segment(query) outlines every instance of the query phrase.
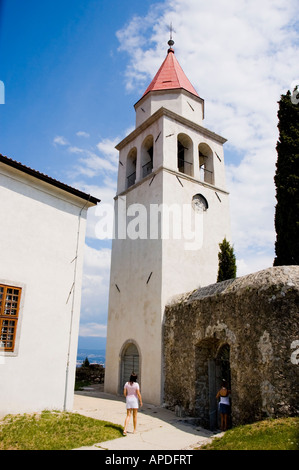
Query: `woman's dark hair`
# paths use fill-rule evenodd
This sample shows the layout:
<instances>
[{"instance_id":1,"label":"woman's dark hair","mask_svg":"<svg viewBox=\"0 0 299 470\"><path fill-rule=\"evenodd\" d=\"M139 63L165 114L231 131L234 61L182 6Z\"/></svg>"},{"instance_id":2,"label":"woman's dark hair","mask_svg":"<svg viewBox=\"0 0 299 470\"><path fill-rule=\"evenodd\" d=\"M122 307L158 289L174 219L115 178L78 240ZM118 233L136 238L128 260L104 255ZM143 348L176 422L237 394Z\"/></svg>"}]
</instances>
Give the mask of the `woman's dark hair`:
<instances>
[{"instance_id":1,"label":"woman's dark hair","mask_svg":"<svg viewBox=\"0 0 299 470\"><path fill-rule=\"evenodd\" d=\"M137 376L133 371L131 375L130 374L130 378L129 382L132 383L137 381Z\"/></svg>"}]
</instances>

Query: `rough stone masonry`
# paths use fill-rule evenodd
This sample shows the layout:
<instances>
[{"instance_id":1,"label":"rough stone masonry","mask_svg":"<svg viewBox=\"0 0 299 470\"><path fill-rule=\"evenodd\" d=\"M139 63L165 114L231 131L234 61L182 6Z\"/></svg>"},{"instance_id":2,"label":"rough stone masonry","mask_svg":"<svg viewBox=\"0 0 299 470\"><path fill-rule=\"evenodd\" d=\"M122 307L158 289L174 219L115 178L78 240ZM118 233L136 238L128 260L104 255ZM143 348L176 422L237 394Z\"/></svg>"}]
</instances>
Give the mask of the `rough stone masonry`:
<instances>
[{"instance_id":1,"label":"rough stone masonry","mask_svg":"<svg viewBox=\"0 0 299 470\"><path fill-rule=\"evenodd\" d=\"M181 415L195 417L202 426L209 428L217 428L217 404L215 396L223 375L229 380L231 389L231 416L233 425L245 424L269 417L299 416L299 410L299 266L283 266L271 268L233 280L226 281L208 286L172 299L166 307L165 312L163 337L164 341L164 399L166 406L177 411Z\"/></svg>"}]
</instances>

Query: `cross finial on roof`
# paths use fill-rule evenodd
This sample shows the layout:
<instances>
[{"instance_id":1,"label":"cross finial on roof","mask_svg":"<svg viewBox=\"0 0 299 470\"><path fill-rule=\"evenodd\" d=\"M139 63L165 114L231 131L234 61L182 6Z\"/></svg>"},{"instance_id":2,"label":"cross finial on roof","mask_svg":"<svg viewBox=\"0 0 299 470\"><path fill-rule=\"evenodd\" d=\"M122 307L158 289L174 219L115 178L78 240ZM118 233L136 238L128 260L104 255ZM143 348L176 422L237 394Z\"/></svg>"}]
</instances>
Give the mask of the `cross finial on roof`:
<instances>
[{"instance_id":1,"label":"cross finial on roof","mask_svg":"<svg viewBox=\"0 0 299 470\"><path fill-rule=\"evenodd\" d=\"M174 40L173 42L172 35L173 31L172 22L170 24L170 41L169 39L168 44L170 47L168 51L168 52L172 51L173 52L172 46L174 45Z\"/></svg>"},{"instance_id":2,"label":"cross finial on roof","mask_svg":"<svg viewBox=\"0 0 299 470\"><path fill-rule=\"evenodd\" d=\"M172 31L173 33L172 21L170 24L170 40L172 40Z\"/></svg>"}]
</instances>

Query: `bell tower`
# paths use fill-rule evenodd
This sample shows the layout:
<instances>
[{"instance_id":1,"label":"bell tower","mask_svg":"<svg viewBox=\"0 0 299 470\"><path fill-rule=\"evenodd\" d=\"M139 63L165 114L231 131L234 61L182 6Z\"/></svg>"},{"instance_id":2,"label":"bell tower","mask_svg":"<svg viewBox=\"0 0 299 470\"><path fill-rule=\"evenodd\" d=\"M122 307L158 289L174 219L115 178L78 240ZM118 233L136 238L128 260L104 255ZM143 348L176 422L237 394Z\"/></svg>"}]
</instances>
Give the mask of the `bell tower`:
<instances>
[{"instance_id":1,"label":"bell tower","mask_svg":"<svg viewBox=\"0 0 299 470\"><path fill-rule=\"evenodd\" d=\"M133 369L138 375L144 402L161 405L163 398L163 352L162 327L165 304L174 296L217 281L219 244L225 236L230 241L229 195L226 190L223 145L227 140L203 126L204 116L204 102L186 76L176 58L172 38L168 43L167 56L143 95L135 105L136 117L136 129L118 144L119 164L117 193L115 199L115 223L112 250L106 358L105 391L114 394L122 393L123 387Z\"/></svg>"}]
</instances>

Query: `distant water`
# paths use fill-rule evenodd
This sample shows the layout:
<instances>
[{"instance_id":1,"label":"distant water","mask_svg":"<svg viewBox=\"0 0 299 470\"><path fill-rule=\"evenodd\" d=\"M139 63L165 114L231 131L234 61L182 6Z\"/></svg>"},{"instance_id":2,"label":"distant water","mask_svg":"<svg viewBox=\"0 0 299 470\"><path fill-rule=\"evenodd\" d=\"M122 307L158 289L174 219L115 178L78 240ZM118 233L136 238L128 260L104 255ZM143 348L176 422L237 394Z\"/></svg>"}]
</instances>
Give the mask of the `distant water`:
<instances>
[{"instance_id":1,"label":"distant water","mask_svg":"<svg viewBox=\"0 0 299 470\"><path fill-rule=\"evenodd\" d=\"M77 353L77 366L81 366L83 362L86 358L87 357L91 365L92 364L101 364L105 367L105 349L101 350L95 349L84 349L78 348Z\"/></svg>"}]
</instances>

